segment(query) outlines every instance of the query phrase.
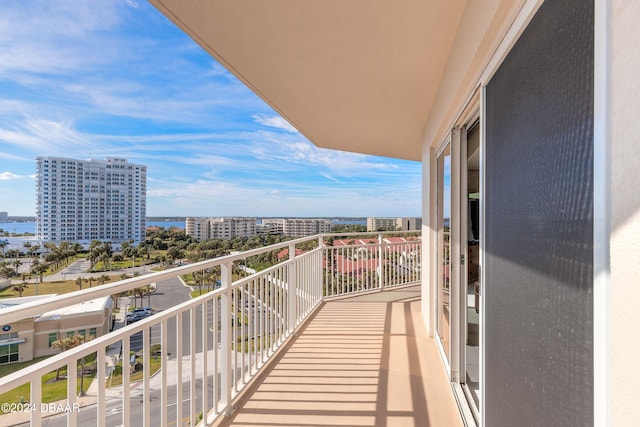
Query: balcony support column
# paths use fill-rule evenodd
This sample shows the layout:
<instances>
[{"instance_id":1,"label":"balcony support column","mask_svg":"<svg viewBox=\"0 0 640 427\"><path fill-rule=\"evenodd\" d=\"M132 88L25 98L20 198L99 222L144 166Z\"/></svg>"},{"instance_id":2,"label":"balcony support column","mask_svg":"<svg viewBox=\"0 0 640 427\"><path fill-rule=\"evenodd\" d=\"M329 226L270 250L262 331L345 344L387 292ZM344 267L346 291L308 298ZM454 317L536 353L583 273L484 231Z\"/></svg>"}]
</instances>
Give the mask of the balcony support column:
<instances>
[{"instance_id":1,"label":"balcony support column","mask_svg":"<svg viewBox=\"0 0 640 427\"><path fill-rule=\"evenodd\" d=\"M226 262L221 264L221 281L224 292L221 296L221 304L220 302L221 313L220 317L221 323L221 343L220 384L222 409L221 411L224 415L228 416L233 413L232 402L232 386L231 381L232 367L231 342L232 330L231 332L232 300L231 288L232 280L232 262Z\"/></svg>"},{"instance_id":2,"label":"balcony support column","mask_svg":"<svg viewBox=\"0 0 640 427\"><path fill-rule=\"evenodd\" d=\"M295 254L295 245L289 245L289 259L294 262L289 263L287 280L288 284L287 288L288 304L287 316L288 332L289 334L293 334L296 327L296 304L297 282L296 284L297 276Z\"/></svg>"}]
</instances>

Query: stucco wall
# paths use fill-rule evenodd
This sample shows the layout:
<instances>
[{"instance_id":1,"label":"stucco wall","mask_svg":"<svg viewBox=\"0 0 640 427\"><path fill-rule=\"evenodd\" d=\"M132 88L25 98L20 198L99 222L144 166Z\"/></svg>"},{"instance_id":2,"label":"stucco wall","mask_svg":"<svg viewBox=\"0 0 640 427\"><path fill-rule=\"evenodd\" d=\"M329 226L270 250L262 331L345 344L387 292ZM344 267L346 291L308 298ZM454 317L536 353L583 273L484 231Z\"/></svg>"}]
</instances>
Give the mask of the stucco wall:
<instances>
[{"instance_id":1,"label":"stucco wall","mask_svg":"<svg viewBox=\"0 0 640 427\"><path fill-rule=\"evenodd\" d=\"M638 392L640 385L640 375L637 364L640 347L640 120L640 33L637 26L640 15L640 3L636 0L614 0L609 2L611 9L611 37L610 44L611 66L610 71L611 103L611 202L610 277L609 289L610 293L609 317L610 321L610 358L611 426L640 426L640 407L638 403Z\"/></svg>"}]
</instances>

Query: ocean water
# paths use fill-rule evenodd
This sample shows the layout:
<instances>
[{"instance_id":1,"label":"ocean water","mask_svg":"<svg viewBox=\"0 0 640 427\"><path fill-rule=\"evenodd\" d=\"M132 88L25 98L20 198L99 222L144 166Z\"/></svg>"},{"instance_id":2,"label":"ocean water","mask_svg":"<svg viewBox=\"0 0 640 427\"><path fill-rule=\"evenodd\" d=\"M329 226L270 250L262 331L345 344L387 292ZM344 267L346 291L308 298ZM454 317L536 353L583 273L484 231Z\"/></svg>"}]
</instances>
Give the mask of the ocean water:
<instances>
[{"instance_id":1,"label":"ocean water","mask_svg":"<svg viewBox=\"0 0 640 427\"><path fill-rule=\"evenodd\" d=\"M35 222L12 222L8 223L0 223L0 229L10 233L23 234L28 232L34 234L35 234L36 226ZM181 229L185 228L185 222L167 221L168 222L161 221L157 221L155 222L146 222L147 227L152 226L165 227L163 228L176 227Z\"/></svg>"}]
</instances>

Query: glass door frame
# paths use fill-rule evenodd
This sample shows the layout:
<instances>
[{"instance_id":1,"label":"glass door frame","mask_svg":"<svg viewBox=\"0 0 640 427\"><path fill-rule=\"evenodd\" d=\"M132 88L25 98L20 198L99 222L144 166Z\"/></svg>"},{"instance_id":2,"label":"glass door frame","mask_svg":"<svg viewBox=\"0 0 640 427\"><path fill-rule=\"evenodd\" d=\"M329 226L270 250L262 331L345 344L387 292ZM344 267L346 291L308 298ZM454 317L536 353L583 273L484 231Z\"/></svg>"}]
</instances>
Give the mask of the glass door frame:
<instances>
[{"instance_id":1,"label":"glass door frame","mask_svg":"<svg viewBox=\"0 0 640 427\"><path fill-rule=\"evenodd\" d=\"M434 152L434 160L432 164L435 168L433 200L437 206L431 211L435 217L433 223L435 234L435 255L433 259L435 272L439 272L442 260L440 233L440 223L443 212L439 200L442 192L440 163L441 157L446 149L450 147L450 193L451 201L449 247L450 252L449 349L448 358L441 341L438 328L440 303L438 273L434 274L435 279L432 296L435 302L431 305L434 309L434 334L448 377L452 384L456 397L466 408L461 407L466 419L473 419L479 423L483 399L480 399L480 407L476 407L469 389L465 390L467 368L466 364L467 322L467 288L468 238L467 223L468 219L467 168L467 129L476 122L480 124L480 186L479 190L480 196L479 216L480 252L479 259L480 271L479 278L482 282L483 247L484 225L484 119L481 96L482 91L479 87L468 101L467 105L454 123L450 132ZM479 359L480 394L482 398L484 386L483 376L484 340L483 303L480 297L479 335L480 351Z\"/></svg>"},{"instance_id":2,"label":"glass door frame","mask_svg":"<svg viewBox=\"0 0 640 427\"><path fill-rule=\"evenodd\" d=\"M483 374L484 345L483 322L484 313L482 298L480 296L479 331L479 362L480 406L476 406L472 393L466 384L467 366L466 347L468 335L468 324L467 299L469 254L468 239L468 173L467 132L477 123L479 127L479 165L480 169L479 178L479 186L480 200L478 225L480 238L479 257L479 272L480 288L484 284L482 275L484 234L484 170L484 131L485 127L482 89L476 91L459 117L454 128L456 136L455 147L455 155L451 162L456 164L456 204L455 208L456 228L455 239L457 266L456 282L451 284L458 291L456 295L455 311L457 320L456 325L457 353L455 370L452 370L451 380L460 399L465 399L469 411L476 423L480 422L481 409L484 402L482 398L484 385Z\"/></svg>"},{"instance_id":3,"label":"glass door frame","mask_svg":"<svg viewBox=\"0 0 640 427\"><path fill-rule=\"evenodd\" d=\"M450 358L453 353L452 348L453 341L451 332L453 327L452 323L457 319L452 313L452 296L450 292L449 297L449 313L448 326L449 336L444 339L445 344L443 344L443 337L440 336L440 317L442 300L440 295L441 289L440 280L444 273L442 268L444 264L441 224L444 214L444 209L441 200L444 190L444 163L441 167L441 160L447 150L449 151L449 175L450 179L449 202L449 286L451 290L452 279L451 262L452 257L451 252L452 238L451 234L452 222L451 214L452 212L451 204L453 200L452 190L453 184L451 183L453 158L452 147L453 138L447 137L440 145L436 151L435 156L435 203L436 207L435 212L435 260L434 303L434 336L448 375L451 378L451 367L455 366ZM447 343L449 348L445 350Z\"/></svg>"}]
</instances>

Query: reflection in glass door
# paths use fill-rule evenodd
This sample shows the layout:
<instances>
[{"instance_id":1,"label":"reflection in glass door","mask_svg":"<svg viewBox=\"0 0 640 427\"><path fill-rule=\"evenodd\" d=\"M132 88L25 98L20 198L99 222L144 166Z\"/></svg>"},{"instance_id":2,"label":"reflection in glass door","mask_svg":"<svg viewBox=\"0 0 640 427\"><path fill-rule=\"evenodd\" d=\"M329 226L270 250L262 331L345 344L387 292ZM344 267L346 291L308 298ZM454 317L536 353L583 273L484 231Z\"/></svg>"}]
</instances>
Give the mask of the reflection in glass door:
<instances>
[{"instance_id":1,"label":"reflection in glass door","mask_svg":"<svg viewBox=\"0 0 640 427\"><path fill-rule=\"evenodd\" d=\"M450 361L451 334L450 329L450 286L451 282L450 255L451 181L451 147L449 143L438 157L437 164L437 202L438 258L437 301L437 334L448 362Z\"/></svg>"},{"instance_id":2,"label":"reflection in glass door","mask_svg":"<svg viewBox=\"0 0 640 427\"><path fill-rule=\"evenodd\" d=\"M461 234L463 247L466 247L467 261L465 274L461 278L461 287L466 290L463 304L466 329L466 341L463 347L465 351L465 375L463 380L465 384L468 397L475 407L476 413L480 407L480 303L481 292L480 271L480 195L480 130L478 121L467 130L463 161L463 168L461 172L466 175L461 193L463 200L461 215L462 223L466 225Z\"/></svg>"}]
</instances>

